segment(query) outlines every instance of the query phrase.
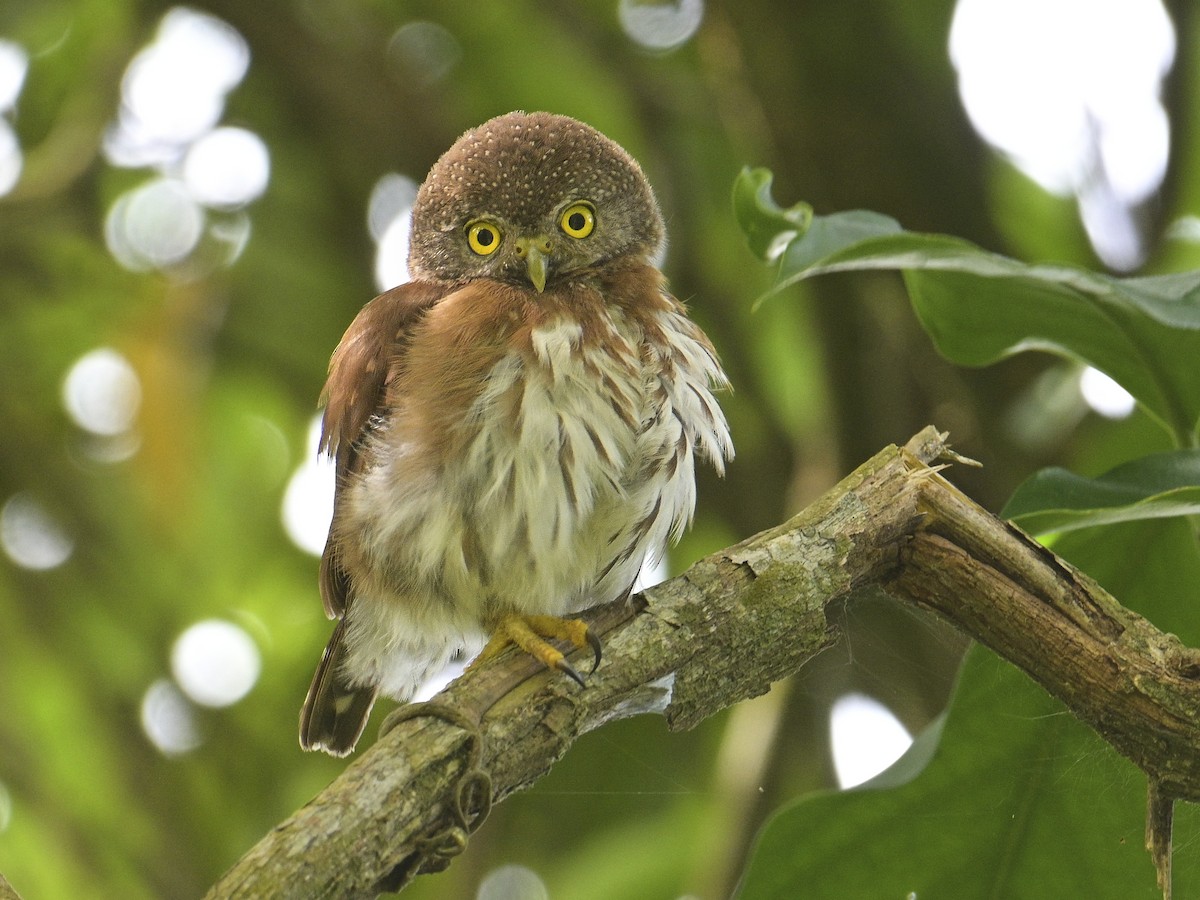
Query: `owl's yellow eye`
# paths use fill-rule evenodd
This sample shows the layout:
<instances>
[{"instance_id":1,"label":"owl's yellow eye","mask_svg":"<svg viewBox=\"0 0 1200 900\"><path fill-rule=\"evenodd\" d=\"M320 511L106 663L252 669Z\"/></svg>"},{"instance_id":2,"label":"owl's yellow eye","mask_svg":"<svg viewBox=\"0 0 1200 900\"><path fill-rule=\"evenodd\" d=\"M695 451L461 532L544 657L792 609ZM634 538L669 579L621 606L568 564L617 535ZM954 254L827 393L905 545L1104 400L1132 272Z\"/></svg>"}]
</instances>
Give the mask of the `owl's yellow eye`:
<instances>
[{"instance_id":1,"label":"owl's yellow eye","mask_svg":"<svg viewBox=\"0 0 1200 900\"><path fill-rule=\"evenodd\" d=\"M560 219L560 227L568 236L578 239L586 238L595 230L595 210L589 203L578 202L571 205L564 210Z\"/></svg>"},{"instance_id":2,"label":"owl's yellow eye","mask_svg":"<svg viewBox=\"0 0 1200 900\"><path fill-rule=\"evenodd\" d=\"M476 221L468 224L467 229L467 239L468 245L473 252L481 256L489 256L497 250L501 241L501 233L498 227L490 222L482 221Z\"/></svg>"}]
</instances>

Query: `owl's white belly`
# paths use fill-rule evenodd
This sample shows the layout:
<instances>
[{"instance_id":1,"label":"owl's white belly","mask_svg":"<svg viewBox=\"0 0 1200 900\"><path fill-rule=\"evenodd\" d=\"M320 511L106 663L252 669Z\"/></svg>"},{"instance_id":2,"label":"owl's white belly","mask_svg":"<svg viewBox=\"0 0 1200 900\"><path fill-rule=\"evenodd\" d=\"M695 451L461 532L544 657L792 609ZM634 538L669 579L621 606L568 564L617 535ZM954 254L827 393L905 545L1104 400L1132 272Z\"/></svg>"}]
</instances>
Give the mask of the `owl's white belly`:
<instances>
[{"instance_id":1,"label":"owl's white belly","mask_svg":"<svg viewBox=\"0 0 1200 900\"><path fill-rule=\"evenodd\" d=\"M375 439L389 443L389 452L374 454L381 461L347 489L347 528L362 536L371 574L355 583L356 594L374 594L370 602L355 602L348 613L349 666L363 682L380 681L383 692L407 700L415 684L437 669L460 647L470 652L481 644L484 624L508 612L561 615L616 598L628 591L646 557L658 553L686 527L695 506L694 451L698 449L718 466L731 452L727 428L709 387L724 380L711 353L694 339L695 327L676 312L663 313L665 344L650 346L630 327L618 323L604 341L585 340L578 323L562 320L533 332L533 357L515 351L499 359L463 421L462 452L432 464L426 448L405 439L403 409Z\"/></svg>"}]
</instances>

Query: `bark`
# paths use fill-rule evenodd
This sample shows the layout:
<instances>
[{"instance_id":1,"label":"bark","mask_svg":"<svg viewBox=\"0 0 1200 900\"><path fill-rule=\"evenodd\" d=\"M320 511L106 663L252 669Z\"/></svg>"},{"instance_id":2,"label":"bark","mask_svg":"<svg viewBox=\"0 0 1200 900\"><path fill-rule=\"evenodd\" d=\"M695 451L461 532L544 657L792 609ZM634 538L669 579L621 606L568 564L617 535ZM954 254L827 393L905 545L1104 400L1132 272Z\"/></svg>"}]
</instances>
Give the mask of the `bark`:
<instances>
[{"instance_id":1,"label":"bark","mask_svg":"<svg viewBox=\"0 0 1200 900\"><path fill-rule=\"evenodd\" d=\"M1200 656L1119 604L1090 579L1015 528L979 507L940 476L941 464L955 459L941 434L928 427L903 447L888 446L794 519L695 563L687 572L626 603L593 609L585 616L605 642L604 662L582 689L523 655L507 654L456 681L429 706L402 707L401 721L316 798L260 841L214 887L208 896L365 897L402 886L416 873L445 867L493 803L533 783L564 755L576 738L610 720L651 712L663 714L672 729L686 729L726 707L763 692L838 638L828 610L865 586L879 586L898 599L933 611L1019 666L1148 774L1152 788L1147 835L1162 878L1169 879L1169 812L1174 799L1200 800Z\"/></svg>"}]
</instances>

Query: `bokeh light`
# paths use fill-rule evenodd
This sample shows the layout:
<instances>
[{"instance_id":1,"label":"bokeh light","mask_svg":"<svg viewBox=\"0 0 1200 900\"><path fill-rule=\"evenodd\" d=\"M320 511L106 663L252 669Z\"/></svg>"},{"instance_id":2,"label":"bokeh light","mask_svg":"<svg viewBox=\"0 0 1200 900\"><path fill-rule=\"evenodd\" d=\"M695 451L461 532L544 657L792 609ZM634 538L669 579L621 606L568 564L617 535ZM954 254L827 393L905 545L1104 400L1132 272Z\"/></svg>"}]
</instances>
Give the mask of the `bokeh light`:
<instances>
[{"instance_id":1,"label":"bokeh light","mask_svg":"<svg viewBox=\"0 0 1200 900\"><path fill-rule=\"evenodd\" d=\"M479 885L475 900L548 900L549 894L547 887L537 873L525 866L511 864L498 867L487 874Z\"/></svg>"},{"instance_id":2,"label":"bokeh light","mask_svg":"<svg viewBox=\"0 0 1200 900\"><path fill-rule=\"evenodd\" d=\"M0 38L0 113L8 112L15 107L26 77L29 62L27 53L21 45L12 41Z\"/></svg>"},{"instance_id":3,"label":"bokeh light","mask_svg":"<svg viewBox=\"0 0 1200 900\"><path fill-rule=\"evenodd\" d=\"M874 699L861 693L849 693L839 698L831 708L829 722L832 758L838 783L844 789L864 783L882 772L903 755L912 743L912 738L904 727L886 706Z\"/></svg>"},{"instance_id":4,"label":"bokeh light","mask_svg":"<svg viewBox=\"0 0 1200 900\"><path fill-rule=\"evenodd\" d=\"M109 250L117 261L130 270L143 271L169 266L185 259L197 245L203 232L205 213L176 178L159 177L119 197L110 210L105 225L105 236Z\"/></svg>"},{"instance_id":5,"label":"bokeh light","mask_svg":"<svg viewBox=\"0 0 1200 900\"><path fill-rule=\"evenodd\" d=\"M232 265L241 255L248 243L252 230L250 217L243 209L210 221L208 235L212 242L211 247L222 265Z\"/></svg>"},{"instance_id":6,"label":"bokeh light","mask_svg":"<svg viewBox=\"0 0 1200 900\"><path fill-rule=\"evenodd\" d=\"M425 87L444 79L462 58L462 48L453 35L441 25L428 21L412 21L399 28L389 41L387 51L389 61L393 63L400 81L410 87Z\"/></svg>"},{"instance_id":7,"label":"bokeh light","mask_svg":"<svg viewBox=\"0 0 1200 900\"><path fill-rule=\"evenodd\" d=\"M665 554L661 554L656 558L646 558L636 578L632 589L635 593L652 587L666 580L669 575L669 567Z\"/></svg>"},{"instance_id":8,"label":"bokeh light","mask_svg":"<svg viewBox=\"0 0 1200 900\"><path fill-rule=\"evenodd\" d=\"M335 482L335 467L332 460L318 452L322 419L318 414L311 422L308 434L306 456L289 481L282 501L282 520L286 533L296 545L312 555L319 556L323 551L330 523L332 519Z\"/></svg>"},{"instance_id":9,"label":"bokeh light","mask_svg":"<svg viewBox=\"0 0 1200 900\"><path fill-rule=\"evenodd\" d=\"M1145 253L1129 208L1150 198L1165 176L1169 147L1169 123L1160 99L1162 83L1174 60L1175 36L1171 21L1159 0L1110 0L1099 5L1088 0L958 0L950 35L950 55L958 73L960 94L971 121L982 136L1049 192L1077 196L1084 224L1097 252L1109 265L1126 270L1137 265Z\"/></svg>"},{"instance_id":10,"label":"bokeh light","mask_svg":"<svg viewBox=\"0 0 1200 900\"><path fill-rule=\"evenodd\" d=\"M73 364L63 381L62 397L65 409L78 426L94 434L102 436L116 436L126 432L134 425L141 401L141 383L134 369L124 356L112 348L102 347L86 353Z\"/></svg>"},{"instance_id":11,"label":"bokeh light","mask_svg":"<svg viewBox=\"0 0 1200 900\"><path fill-rule=\"evenodd\" d=\"M260 675L261 663L258 648L248 633L240 626L224 620L211 619L199 622L186 629L175 642L171 654L171 669L177 683L187 697L200 705L212 707L226 707L242 699L252 688Z\"/></svg>"},{"instance_id":12,"label":"bokeh light","mask_svg":"<svg viewBox=\"0 0 1200 900\"><path fill-rule=\"evenodd\" d=\"M47 570L60 566L69 559L74 549L74 542L62 526L33 495L27 492L20 492L10 497L0 510L0 545L11 560L20 567L32 570Z\"/></svg>"},{"instance_id":13,"label":"bokeh light","mask_svg":"<svg viewBox=\"0 0 1200 900\"><path fill-rule=\"evenodd\" d=\"M1133 412L1136 404L1132 395L1113 379L1096 368L1089 366L1084 368L1080 375L1079 384L1080 392L1088 407L1105 418L1116 419L1126 418Z\"/></svg>"},{"instance_id":14,"label":"bokeh light","mask_svg":"<svg viewBox=\"0 0 1200 900\"><path fill-rule=\"evenodd\" d=\"M249 65L249 47L238 32L219 18L178 6L164 14L154 40L131 60L122 83L122 106L118 120L105 138L105 151L110 161L119 166L136 167L156 165L179 160L185 147L213 128L223 115L226 94L240 83Z\"/></svg>"},{"instance_id":15,"label":"bokeh light","mask_svg":"<svg viewBox=\"0 0 1200 900\"><path fill-rule=\"evenodd\" d=\"M375 276L376 286L381 292L400 284L407 283L411 278L407 263L411 231L411 210L407 210L405 214L397 217L385 231L378 242L376 252Z\"/></svg>"},{"instance_id":16,"label":"bokeh light","mask_svg":"<svg viewBox=\"0 0 1200 900\"><path fill-rule=\"evenodd\" d=\"M22 46L9 40L0 39L0 115L10 114L15 108L28 70L28 55ZM7 118L0 118L0 197L11 192L19 180L23 166L23 156L16 132Z\"/></svg>"},{"instance_id":17,"label":"bokeh light","mask_svg":"<svg viewBox=\"0 0 1200 900\"><path fill-rule=\"evenodd\" d=\"M703 0L675 0L671 3L660 0L619 0L618 15L622 28L633 41L648 49L663 51L673 49L683 44L695 34L703 20L704 8Z\"/></svg>"},{"instance_id":18,"label":"bokeh light","mask_svg":"<svg viewBox=\"0 0 1200 900\"><path fill-rule=\"evenodd\" d=\"M19 181L24 163L23 156L16 133L7 120L0 118L0 196L10 193Z\"/></svg>"},{"instance_id":19,"label":"bokeh light","mask_svg":"<svg viewBox=\"0 0 1200 900\"><path fill-rule=\"evenodd\" d=\"M148 688L143 696L140 713L142 728L147 737L165 756L178 756L195 749L201 742L196 722L195 712L190 702L170 680L165 678L157 680Z\"/></svg>"},{"instance_id":20,"label":"bokeh light","mask_svg":"<svg viewBox=\"0 0 1200 900\"><path fill-rule=\"evenodd\" d=\"M193 199L207 206L219 208L236 208L257 199L265 190L269 179L270 165L267 147L259 136L245 129L233 127L218 128L199 138L189 149L183 163L183 183Z\"/></svg>"},{"instance_id":21,"label":"bokeh light","mask_svg":"<svg viewBox=\"0 0 1200 900\"><path fill-rule=\"evenodd\" d=\"M105 136L104 151L111 164L124 167L148 167L158 172L153 178L119 196L109 211L104 229L109 250L120 264L133 271L167 270L192 276L217 266L229 266L239 257L251 230L241 210L264 193L271 175L268 147L258 135L241 127L217 127L224 113L228 93L238 86L249 68L249 45L234 28L216 17L178 6L164 14L153 40L134 56L123 77L121 111Z\"/></svg>"},{"instance_id":22,"label":"bokeh light","mask_svg":"<svg viewBox=\"0 0 1200 900\"><path fill-rule=\"evenodd\" d=\"M372 191L368 204L368 227L376 243L375 276L377 288L382 291L411 280L407 265L412 209L419 187L413 179L397 173L389 173L378 180Z\"/></svg>"}]
</instances>

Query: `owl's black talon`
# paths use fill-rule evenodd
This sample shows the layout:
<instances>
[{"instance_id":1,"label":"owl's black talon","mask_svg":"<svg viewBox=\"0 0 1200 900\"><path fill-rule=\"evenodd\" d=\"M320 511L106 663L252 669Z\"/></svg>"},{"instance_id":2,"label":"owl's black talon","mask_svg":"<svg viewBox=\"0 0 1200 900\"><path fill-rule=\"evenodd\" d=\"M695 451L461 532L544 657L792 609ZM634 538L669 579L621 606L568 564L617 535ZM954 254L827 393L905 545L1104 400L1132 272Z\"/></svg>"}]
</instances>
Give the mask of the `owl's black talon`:
<instances>
[{"instance_id":1,"label":"owl's black talon","mask_svg":"<svg viewBox=\"0 0 1200 900\"><path fill-rule=\"evenodd\" d=\"M601 640L589 628L585 633L585 637L594 655L594 659L590 674L594 674L601 661L603 646Z\"/></svg>"},{"instance_id":2,"label":"owl's black talon","mask_svg":"<svg viewBox=\"0 0 1200 900\"><path fill-rule=\"evenodd\" d=\"M555 662L555 667L574 680L581 688L586 687L585 681L575 668L568 663L565 658Z\"/></svg>"}]
</instances>

